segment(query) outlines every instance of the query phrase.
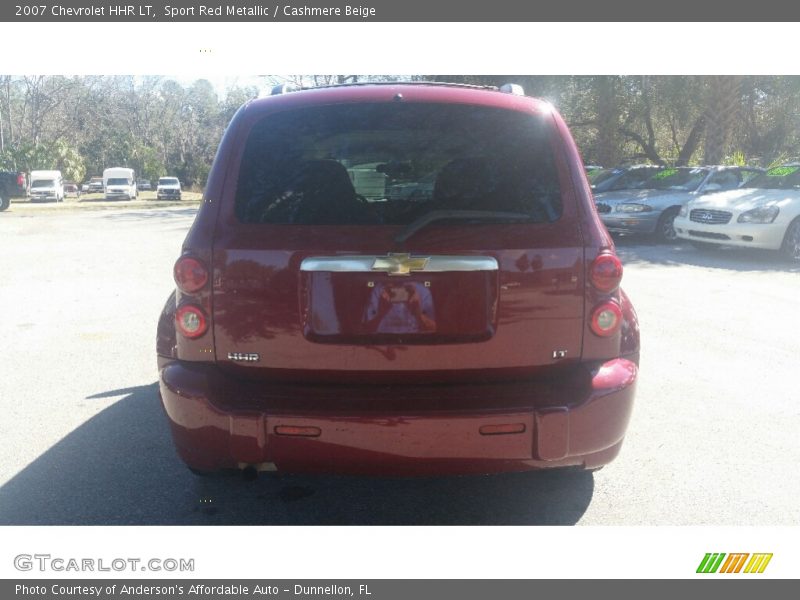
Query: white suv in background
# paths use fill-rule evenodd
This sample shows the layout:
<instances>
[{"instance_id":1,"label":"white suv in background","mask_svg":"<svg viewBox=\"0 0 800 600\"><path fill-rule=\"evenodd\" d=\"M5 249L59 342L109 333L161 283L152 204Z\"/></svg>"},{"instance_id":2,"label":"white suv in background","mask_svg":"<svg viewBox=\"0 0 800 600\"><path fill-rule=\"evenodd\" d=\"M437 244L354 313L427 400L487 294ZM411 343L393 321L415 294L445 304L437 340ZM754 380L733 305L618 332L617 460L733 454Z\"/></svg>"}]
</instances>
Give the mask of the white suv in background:
<instances>
[{"instance_id":1,"label":"white suv in background","mask_svg":"<svg viewBox=\"0 0 800 600\"><path fill-rule=\"evenodd\" d=\"M157 199L174 199L181 200L181 185L179 180L174 177L162 177L158 179L157 190Z\"/></svg>"}]
</instances>

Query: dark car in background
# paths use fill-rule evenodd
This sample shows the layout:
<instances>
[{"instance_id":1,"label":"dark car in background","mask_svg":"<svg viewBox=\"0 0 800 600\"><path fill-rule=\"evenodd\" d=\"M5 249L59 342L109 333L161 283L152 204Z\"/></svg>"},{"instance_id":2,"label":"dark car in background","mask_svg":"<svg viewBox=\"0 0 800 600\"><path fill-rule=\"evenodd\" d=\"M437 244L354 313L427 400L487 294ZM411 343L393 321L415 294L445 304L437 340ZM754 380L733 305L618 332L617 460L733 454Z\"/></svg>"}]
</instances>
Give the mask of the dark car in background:
<instances>
[{"instance_id":1,"label":"dark car in background","mask_svg":"<svg viewBox=\"0 0 800 600\"><path fill-rule=\"evenodd\" d=\"M88 188L87 193L104 193L103 178L101 177L92 177L88 183Z\"/></svg>"},{"instance_id":2,"label":"dark car in background","mask_svg":"<svg viewBox=\"0 0 800 600\"><path fill-rule=\"evenodd\" d=\"M11 198L25 198L27 194L28 183L26 174L24 172L8 171L0 171L0 211L5 211L10 205Z\"/></svg>"},{"instance_id":3,"label":"dark car in background","mask_svg":"<svg viewBox=\"0 0 800 600\"><path fill-rule=\"evenodd\" d=\"M73 182L64 182L64 197L79 197L81 194L81 190L77 184Z\"/></svg>"},{"instance_id":4,"label":"dark car in background","mask_svg":"<svg viewBox=\"0 0 800 600\"><path fill-rule=\"evenodd\" d=\"M639 330L633 306L621 289L622 268L610 236L598 218L580 157L566 124L549 104L521 95L519 85L491 89L449 84L341 85L275 95L246 103L228 126L211 169L204 199L173 270L176 286L159 319L157 342L160 393L179 455L197 474L223 470L388 474L478 473L568 467L596 469L612 460L620 450L631 413L638 370ZM397 194L398 188L430 189L430 194Z\"/></svg>"}]
</instances>

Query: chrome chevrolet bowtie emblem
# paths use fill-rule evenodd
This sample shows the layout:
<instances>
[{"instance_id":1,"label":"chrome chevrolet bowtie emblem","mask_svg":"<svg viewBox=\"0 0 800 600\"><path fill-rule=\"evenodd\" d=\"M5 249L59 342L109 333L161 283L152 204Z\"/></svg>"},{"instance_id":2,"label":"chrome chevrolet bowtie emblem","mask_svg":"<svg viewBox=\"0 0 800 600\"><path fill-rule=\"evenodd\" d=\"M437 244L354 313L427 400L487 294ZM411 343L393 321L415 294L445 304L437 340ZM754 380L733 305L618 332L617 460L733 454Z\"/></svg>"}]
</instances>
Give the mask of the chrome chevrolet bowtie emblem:
<instances>
[{"instance_id":1,"label":"chrome chevrolet bowtie emblem","mask_svg":"<svg viewBox=\"0 0 800 600\"><path fill-rule=\"evenodd\" d=\"M421 271L425 269L430 259L429 257L413 257L407 253L390 253L385 257L376 257L371 268L374 271L385 271L389 276L402 275L409 275L413 271Z\"/></svg>"}]
</instances>

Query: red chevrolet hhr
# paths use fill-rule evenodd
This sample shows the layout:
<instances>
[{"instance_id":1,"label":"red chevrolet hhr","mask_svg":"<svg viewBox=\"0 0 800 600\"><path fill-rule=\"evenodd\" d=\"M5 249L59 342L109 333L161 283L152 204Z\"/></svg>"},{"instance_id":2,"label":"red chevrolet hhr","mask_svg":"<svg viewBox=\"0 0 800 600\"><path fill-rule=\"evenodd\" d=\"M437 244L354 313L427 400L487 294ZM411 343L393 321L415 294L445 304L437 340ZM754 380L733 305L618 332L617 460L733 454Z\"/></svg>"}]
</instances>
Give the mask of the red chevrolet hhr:
<instances>
[{"instance_id":1,"label":"red chevrolet hhr","mask_svg":"<svg viewBox=\"0 0 800 600\"><path fill-rule=\"evenodd\" d=\"M161 396L179 455L197 473L221 470L381 474L435 474L480 473L561 467L599 468L618 455L632 410L639 354L639 330L634 309L620 287L622 268L611 239L597 215L580 157L565 123L550 104L524 96L518 85L489 88L444 84L369 84L277 92L242 106L228 126L211 170L202 204L173 270L177 286L160 317L157 348Z\"/></svg>"}]
</instances>

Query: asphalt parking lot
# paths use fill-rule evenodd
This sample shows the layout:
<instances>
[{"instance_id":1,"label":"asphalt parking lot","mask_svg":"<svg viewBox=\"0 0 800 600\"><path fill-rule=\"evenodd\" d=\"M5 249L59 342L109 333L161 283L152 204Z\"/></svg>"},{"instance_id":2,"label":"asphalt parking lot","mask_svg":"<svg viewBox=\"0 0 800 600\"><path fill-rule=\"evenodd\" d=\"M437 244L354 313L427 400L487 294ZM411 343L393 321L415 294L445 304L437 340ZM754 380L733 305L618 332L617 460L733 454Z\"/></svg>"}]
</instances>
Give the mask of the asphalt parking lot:
<instances>
[{"instance_id":1,"label":"asphalt parking lot","mask_svg":"<svg viewBox=\"0 0 800 600\"><path fill-rule=\"evenodd\" d=\"M189 473L175 455L158 398L154 352L156 320L172 284L171 268L196 209L187 206L39 212L13 207L0 216L2 335L4 349L0 374L0 524L431 524L786 525L800 523L800 443L800 395L796 381L800 359L800 266L791 266L771 254L736 250L701 253L690 246L654 244L642 239L621 238L618 247L626 269L623 285L637 308L642 326L641 374L634 416L620 458L598 473L542 473L468 477L394 479L273 475L249 483L236 476L200 480Z\"/></svg>"}]
</instances>

